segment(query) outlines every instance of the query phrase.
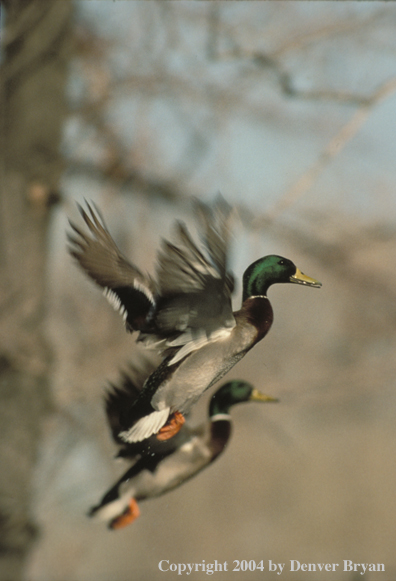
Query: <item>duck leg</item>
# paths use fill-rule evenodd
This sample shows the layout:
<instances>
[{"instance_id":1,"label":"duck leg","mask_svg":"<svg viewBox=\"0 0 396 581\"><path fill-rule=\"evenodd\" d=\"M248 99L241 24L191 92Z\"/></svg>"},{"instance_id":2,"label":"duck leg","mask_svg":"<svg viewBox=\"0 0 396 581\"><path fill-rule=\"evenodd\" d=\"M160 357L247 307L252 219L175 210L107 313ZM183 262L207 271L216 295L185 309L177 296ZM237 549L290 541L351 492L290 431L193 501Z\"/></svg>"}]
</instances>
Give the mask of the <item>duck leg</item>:
<instances>
[{"instance_id":1,"label":"duck leg","mask_svg":"<svg viewBox=\"0 0 396 581\"><path fill-rule=\"evenodd\" d=\"M110 522L109 527L110 528L115 530L116 529L124 528L130 524L140 516L140 510L136 501L133 497L129 503L127 509L119 516L115 518Z\"/></svg>"},{"instance_id":2,"label":"duck leg","mask_svg":"<svg viewBox=\"0 0 396 581\"><path fill-rule=\"evenodd\" d=\"M158 440L163 441L168 440L178 433L185 422L185 418L180 412L176 411L170 417L167 422L159 431L156 436Z\"/></svg>"}]
</instances>

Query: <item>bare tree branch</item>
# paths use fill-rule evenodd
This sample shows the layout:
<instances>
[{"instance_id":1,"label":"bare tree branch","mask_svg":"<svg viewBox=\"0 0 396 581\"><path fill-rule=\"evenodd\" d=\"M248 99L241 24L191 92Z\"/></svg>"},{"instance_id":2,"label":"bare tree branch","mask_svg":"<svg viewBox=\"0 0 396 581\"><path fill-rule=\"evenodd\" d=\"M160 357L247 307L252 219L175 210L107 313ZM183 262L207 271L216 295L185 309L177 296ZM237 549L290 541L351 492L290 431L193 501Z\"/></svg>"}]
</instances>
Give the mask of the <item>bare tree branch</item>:
<instances>
[{"instance_id":1,"label":"bare tree branch","mask_svg":"<svg viewBox=\"0 0 396 581\"><path fill-rule=\"evenodd\" d=\"M392 78L379 87L354 114L348 123L343 126L340 130L330 141L318 159L311 167L308 171L304 173L285 195L281 197L266 214L263 222L276 219L284 211L306 194L311 188L320 175L326 168L334 157L340 154L346 145L352 140L371 114L373 110L379 103L393 94L396 90L396 78ZM254 227L259 227L261 219L254 220Z\"/></svg>"}]
</instances>

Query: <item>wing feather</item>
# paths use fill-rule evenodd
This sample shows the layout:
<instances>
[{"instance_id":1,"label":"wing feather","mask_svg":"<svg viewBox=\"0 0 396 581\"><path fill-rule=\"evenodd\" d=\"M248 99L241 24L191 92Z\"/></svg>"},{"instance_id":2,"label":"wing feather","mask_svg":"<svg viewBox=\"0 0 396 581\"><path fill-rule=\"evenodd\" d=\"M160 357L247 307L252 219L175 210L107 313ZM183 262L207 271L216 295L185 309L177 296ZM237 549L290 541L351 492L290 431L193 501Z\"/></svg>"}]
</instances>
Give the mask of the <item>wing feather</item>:
<instances>
[{"instance_id":1,"label":"wing feather","mask_svg":"<svg viewBox=\"0 0 396 581\"><path fill-rule=\"evenodd\" d=\"M147 346L154 346L161 352L173 352L172 364L178 361L207 342L224 335L223 331L230 332L235 325L235 320L232 312L231 295L233 291L233 276L228 270L228 252L230 237L231 207L220 196L212 206L197 201L195 205L199 234L202 244L200 249L182 222L176 222L175 241L163 241L157 260L156 281L145 275L125 258L112 238L98 209L87 203L86 211L79 205L79 211L86 226L87 232L70 221L72 231L69 235L70 252L92 279L105 290L105 295L123 317L128 330L140 330L139 340Z\"/></svg>"},{"instance_id":2,"label":"wing feather","mask_svg":"<svg viewBox=\"0 0 396 581\"><path fill-rule=\"evenodd\" d=\"M81 215L88 229L88 233L69 220L73 232L67 234L70 245L69 250L71 254L90 277L105 290L105 295L111 303L121 314L130 330L139 330L144 323L148 313L155 303L155 283L149 276L145 276L137 267L129 262L122 254L108 231L103 219L98 210L87 203L88 214L79 204L78 207Z\"/></svg>"},{"instance_id":3,"label":"wing feather","mask_svg":"<svg viewBox=\"0 0 396 581\"><path fill-rule=\"evenodd\" d=\"M232 311L231 296L233 289L233 277L228 271L229 226L231 213L231 208L221 196L212 207L196 201L197 214L199 218L199 232L203 245L202 252L191 237L185 225L181 222L177 222L174 243L164 240L158 256L157 277L159 296L156 308L151 321L151 325L139 339L147 344L153 341L153 337L149 337L150 333L160 338L166 338L165 347L180 347L180 353L170 361L174 363L216 336L221 329L231 330L236 323ZM189 343L189 347L182 348Z\"/></svg>"}]
</instances>

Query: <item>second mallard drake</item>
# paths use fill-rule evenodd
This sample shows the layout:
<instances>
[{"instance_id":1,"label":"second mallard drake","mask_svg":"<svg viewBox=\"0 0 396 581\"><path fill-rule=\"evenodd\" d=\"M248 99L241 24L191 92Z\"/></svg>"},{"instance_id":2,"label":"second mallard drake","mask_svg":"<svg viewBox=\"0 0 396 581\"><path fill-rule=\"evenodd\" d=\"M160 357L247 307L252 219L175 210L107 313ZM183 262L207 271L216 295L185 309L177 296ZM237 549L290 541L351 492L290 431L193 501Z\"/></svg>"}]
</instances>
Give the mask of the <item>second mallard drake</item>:
<instances>
[{"instance_id":1,"label":"second mallard drake","mask_svg":"<svg viewBox=\"0 0 396 581\"><path fill-rule=\"evenodd\" d=\"M318 288L322 283L303 274L290 260L277 255L269 255L254 261L243 274L243 296L241 309L233 313L231 302L233 287L233 277L228 271L227 261L231 207L220 197L212 206L197 203L196 214L206 256L193 241L183 223L177 223L175 244L164 241L158 256L156 279L144 274L121 254L98 212L88 205L89 214L80 207L80 212L88 228L86 233L71 222L74 234L68 237L72 244L71 253L93 280L103 288L106 296L121 313L129 331L139 331L138 340L149 346L155 345L163 356L162 363L147 379L137 400L124 411L120 436L126 442L132 443L144 440L154 434L160 439L167 439L177 433L184 421L184 415L206 390L225 375L249 350L267 334L273 321L272 307L266 295L269 286L275 283L295 283Z\"/></svg>"},{"instance_id":2,"label":"second mallard drake","mask_svg":"<svg viewBox=\"0 0 396 581\"><path fill-rule=\"evenodd\" d=\"M192 428L186 423L175 437L167 441L160 442L153 436L143 442L131 444L124 444L117 435L120 429L119 418L126 404L134 402L142 385L141 377L136 377L136 371L132 367L131 372L124 374L121 387L113 386L113 390L108 393L106 401L106 410L109 423L115 440L121 447L118 455L131 462L131 466L103 497L98 505L92 508L89 514L108 521L110 529L120 529L133 522L140 514L138 503L143 500L161 496L165 493L178 487L196 475L211 464L224 450L231 436L232 424L229 412L232 406L245 402L273 402L277 400L260 392L247 382L235 380L226 383L215 392L210 401L207 420L196 428Z\"/></svg>"}]
</instances>

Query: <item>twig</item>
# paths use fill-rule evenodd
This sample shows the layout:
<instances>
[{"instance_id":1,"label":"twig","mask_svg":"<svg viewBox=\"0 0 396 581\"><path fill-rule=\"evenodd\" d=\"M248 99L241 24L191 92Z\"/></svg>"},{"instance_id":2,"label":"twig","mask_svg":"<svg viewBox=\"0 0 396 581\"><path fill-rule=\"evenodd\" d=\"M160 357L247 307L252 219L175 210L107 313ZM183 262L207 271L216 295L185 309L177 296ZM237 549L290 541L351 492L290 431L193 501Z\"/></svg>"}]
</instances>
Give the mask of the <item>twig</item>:
<instances>
[{"instance_id":1,"label":"twig","mask_svg":"<svg viewBox=\"0 0 396 581\"><path fill-rule=\"evenodd\" d=\"M308 192L312 187L314 183L330 162L335 157L342 151L349 141L351 141L366 121L374 107L382 101L396 92L396 77L389 80L379 87L355 113L352 117L331 140L316 162L311 167L308 171L304 173L285 195L279 199L263 218L254 221L256 226L262 221L266 223L275 219L284 211Z\"/></svg>"}]
</instances>

